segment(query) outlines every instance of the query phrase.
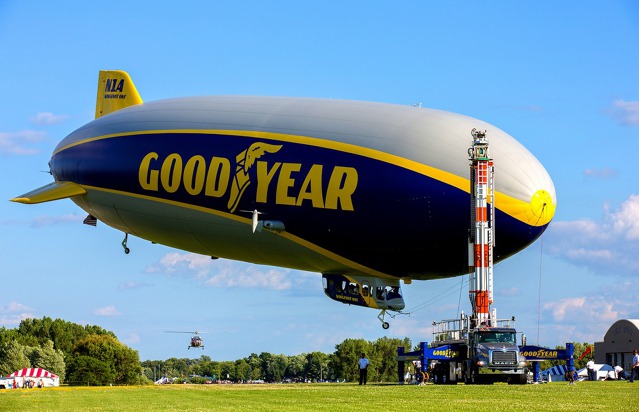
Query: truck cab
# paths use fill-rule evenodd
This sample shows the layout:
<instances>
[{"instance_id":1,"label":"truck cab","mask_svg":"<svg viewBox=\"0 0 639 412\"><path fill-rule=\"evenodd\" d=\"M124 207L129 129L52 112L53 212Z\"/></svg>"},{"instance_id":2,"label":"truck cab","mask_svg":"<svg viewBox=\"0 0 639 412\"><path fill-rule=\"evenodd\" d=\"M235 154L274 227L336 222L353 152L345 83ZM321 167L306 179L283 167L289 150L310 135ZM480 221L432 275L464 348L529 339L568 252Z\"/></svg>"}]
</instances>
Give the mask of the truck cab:
<instances>
[{"instance_id":1,"label":"truck cab","mask_svg":"<svg viewBox=\"0 0 639 412\"><path fill-rule=\"evenodd\" d=\"M462 374L466 383L489 383L501 381L513 384L525 384L527 380L526 359L521 355L516 341L517 333L514 328L496 327L484 327L475 329L468 334L467 355L462 366Z\"/></svg>"}]
</instances>

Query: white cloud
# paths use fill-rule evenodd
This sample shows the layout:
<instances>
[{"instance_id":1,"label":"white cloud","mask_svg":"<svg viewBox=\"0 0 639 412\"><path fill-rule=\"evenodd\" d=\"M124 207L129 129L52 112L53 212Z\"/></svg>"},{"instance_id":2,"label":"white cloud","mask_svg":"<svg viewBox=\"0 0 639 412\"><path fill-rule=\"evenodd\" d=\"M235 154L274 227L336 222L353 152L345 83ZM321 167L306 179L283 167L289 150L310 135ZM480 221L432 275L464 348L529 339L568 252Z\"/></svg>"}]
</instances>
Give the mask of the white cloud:
<instances>
[{"instance_id":1,"label":"white cloud","mask_svg":"<svg viewBox=\"0 0 639 412\"><path fill-rule=\"evenodd\" d=\"M583 172L584 176L589 178L604 179L609 179L617 177L618 174L616 170L606 167L600 169L585 169Z\"/></svg>"},{"instance_id":2,"label":"white cloud","mask_svg":"<svg viewBox=\"0 0 639 412\"><path fill-rule=\"evenodd\" d=\"M607 205L604 206L602 219L598 221L584 219L573 221L554 222L550 225L546 239L549 253L555 255L576 265L587 268L597 275L635 275L639 269L639 261L635 258L639 253L639 195L633 194L615 210Z\"/></svg>"},{"instance_id":3,"label":"white cloud","mask_svg":"<svg viewBox=\"0 0 639 412\"><path fill-rule=\"evenodd\" d=\"M571 312L577 310L581 310L583 307L586 299L582 297L578 298L569 298L563 299L557 302L547 303L543 305L544 310L550 310L554 321L564 321L567 312Z\"/></svg>"},{"instance_id":4,"label":"white cloud","mask_svg":"<svg viewBox=\"0 0 639 412\"><path fill-rule=\"evenodd\" d=\"M639 241L639 195L631 195L620 207L619 211L611 213L612 226L616 234L620 234L628 241Z\"/></svg>"},{"instance_id":5,"label":"white cloud","mask_svg":"<svg viewBox=\"0 0 639 412\"><path fill-rule=\"evenodd\" d=\"M6 306L2 307L1 306L0 311L5 312L13 312L28 311L33 310L25 305L15 302L11 302Z\"/></svg>"},{"instance_id":6,"label":"white cloud","mask_svg":"<svg viewBox=\"0 0 639 412\"><path fill-rule=\"evenodd\" d=\"M608 325L617 320L619 316L619 311L613 310L614 302L597 297L590 296L588 297L565 298L555 302L545 303L542 308L551 314L553 321L576 321L581 323L585 320L591 323L603 322Z\"/></svg>"},{"instance_id":7,"label":"white cloud","mask_svg":"<svg viewBox=\"0 0 639 412\"><path fill-rule=\"evenodd\" d=\"M120 341L128 345L139 343L141 341L140 336L134 333L132 333L127 336L128 337L122 338L121 337Z\"/></svg>"},{"instance_id":8,"label":"white cloud","mask_svg":"<svg viewBox=\"0 0 639 412\"><path fill-rule=\"evenodd\" d=\"M290 289L292 285L290 280L287 279L286 274L283 270L271 268L265 271L260 270L255 266L248 266L243 270L238 271L231 268L225 268L221 270L216 274L210 277L206 281L207 285L218 287L233 287L256 288L262 288L280 290Z\"/></svg>"},{"instance_id":9,"label":"white cloud","mask_svg":"<svg viewBox=\"0 0 639 412\"><path fill-rule=\"evenodd\" d=\"M514 297L522 295L520 289L514 286L511 287L501 288L498 290L498 294L503 296Z\"/></svg>"},{"instance_id":10,"label":"white cloud","mask_svg":"<svg viewBox=\"0 0 639 412\"><path fill-rule=\"evenodd\" d=\"M117 287L118 290L132 290L150 286L149 284L145 283L130 281L126 282L120 282Z\"/></svg>"},{"instance_id":11,"label":"white cloud","mask_svg":"<svg viewBox=\"0 0 639 412\"><path fill-rule=\"evenodd\" d=\"M112 316L119 316L123 314L117 310L114 305L110 305L103 307L94 309L93 314L97 316L111 317Z\"/></svg>"},{"instance_id":12,"label":"white cloud","mask_svg":"<svg viewBox=\"0 0 639 412\"><path fill-rule=\"evenodd\" d=\"M61 122L65 120L70 116L66 115L57 115L50 112L40 112L30 119L31 123L38 125L53 125Z\"/></svg>"},{"instance_id":13,"label":"white cloud","mask_svg":"<svg viewBox=\"0 0 639 412\"><path fill-rule=\"evenodd\" d=\"M184 254L175 252L166 254L157 265L147 268L147 273L164 273L170 275L180 275L188 278L192 278L208 286L219 287L264 288L278 290L286 290L292 288L292 282L289 278L290 270L247 264L225 260L213 260L207 256L190 253Z\"/></svg>"},{"instance_id":14,"label":"white cloud","mask_svg":"<svg viewBox=\"0 0 639 412\"><path fill-rule=\"evenodd\" d=\"M50 216L46 215L37 217L32 220L31 226L36 227L43 227L57 225L57 224L74 223L82 222L85 216L80 215L76 214L67 214L60 216Z\"/></svg>"},{"instance_id":15,"label":"white cloud","mask_svg":"<svg viewBox=\"0 0 639 412\"><path fill-rule=\"evenodd\" d=\"M6 326L13 325L19 325L22 320L29 318L35 318L35 314L34 314L32 309L20 303L16 302L10 302L5 306L0 306L0 325Z\"/></svg>"},{"instance_id":16,"label":"white cloud","mask_svg":"<svg viewBox=\"0 0 639 412\"><path fill-rule=\"evenodd\" d=\"M0 319L0 325L6 326L15 325L19 325L22 320L31 318L35 318L35 315L32 313L25 313L21 314L17 314L5 316L1 316Z\"/></svg>"},{"instance_id":17,"label":"white cloud","mask_svg":"<svg viewBox=\"0 0 639 412\"><path fill-rule=\"evenodd\" d=\"M47 134L43 132L30 130L22 130L24 131L10 133L0 132L0 155L33 155L39 153L39 150L33 147L34 144L44 139Z\"/></svg>"},{"instance_id":18,"label":"white cloud","mask_svg":"<svg viewBox=\"0 0 639 412\"><path fill-rule=\"evenodd\" d=\"M608 291L599 290L594 294L587 296L565 298L560 300L543 304L544 320L544 330L545 340L552 341L558 344L562 342L587 342L592 343L602 340L605 333L612 323L622 318L627 318L630 313L628 311L629 307L622 301L628 297L617 294L612 294Z\"/></svg>"},{"instance_id":19,"label":"white cloud","mask_svg":"<svg viewBox=\"0 0 639 412\"><path fill-rule=\"evenodd\" d=\"M634 126L639 125L639 101L627 101L620 99L613 102L613 107L609 110L613 117L614 117L622 124L628 126Z\"/></svg>"}]
</instances>

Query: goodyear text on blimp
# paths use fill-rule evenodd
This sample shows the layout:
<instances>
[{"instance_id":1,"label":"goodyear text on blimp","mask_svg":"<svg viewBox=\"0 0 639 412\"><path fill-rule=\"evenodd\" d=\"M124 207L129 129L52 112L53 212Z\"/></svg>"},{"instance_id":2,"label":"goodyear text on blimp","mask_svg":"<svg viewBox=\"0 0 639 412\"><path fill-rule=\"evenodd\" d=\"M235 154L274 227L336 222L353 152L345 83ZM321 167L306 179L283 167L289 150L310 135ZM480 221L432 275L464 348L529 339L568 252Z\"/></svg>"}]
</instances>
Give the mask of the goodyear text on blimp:
<instances>
[{"instance_id":1,"label":"goodyear text on blimp","mask_svg":"<svg viewBox=\"0 0 639 412\"><path fill-rule=\"evenodd\" d=\"M276 204L296 206L310 205L315 208L331 209L349 211L354 211L352 197L358 185L358 174L356 168L344 166L328 166L316 163L307 168L301 163L269 162L260 160L255 162L256 196L255 201L259 203L267 203L274 200ZM175 152L161 158L157 152L148 152L140 162L138 177L141 188L148 191L174 193L182 187L189 195L195 196L202 195L217 198L225 196L241 196L242 191L233 188L238 185L238 176L244 178L243 189L250 183L249 176L237 167L232 172L230 159L223 157L212 156L207 160L203 155L195 155L187 159ZM325 170L330 173L328 180L324 178Z\"/></svg>"}]
</instances>

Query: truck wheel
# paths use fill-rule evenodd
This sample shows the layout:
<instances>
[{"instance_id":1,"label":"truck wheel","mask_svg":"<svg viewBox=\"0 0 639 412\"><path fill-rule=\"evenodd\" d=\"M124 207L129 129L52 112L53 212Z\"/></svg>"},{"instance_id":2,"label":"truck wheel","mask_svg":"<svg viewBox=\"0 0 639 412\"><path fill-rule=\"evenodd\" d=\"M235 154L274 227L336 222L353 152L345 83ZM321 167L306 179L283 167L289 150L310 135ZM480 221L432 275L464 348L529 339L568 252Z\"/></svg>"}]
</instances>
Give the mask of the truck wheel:
<instances>
[{"instance_id":1,"label":"truck wheel","mask_svg":"<svg viewBox=\"0 0 639 412\"><path fill-rule=\"evenodd\" d=\"M473 369L470 374L470 383L473 384L481 384L482 382L482 380L478 373Z\"/></svg>"},{"instance_id":2,"label":"truck wheel","mask_svg":"<svg viewBox=\"0 0 639 412\"><path fill-rule=\"evenodd\" d=\"M509 386L510 385L523 385L527 384L527 378L526 374L521 374L519 375L515 375L510 377L508 381Z\"/></svg>"}]
</instances>

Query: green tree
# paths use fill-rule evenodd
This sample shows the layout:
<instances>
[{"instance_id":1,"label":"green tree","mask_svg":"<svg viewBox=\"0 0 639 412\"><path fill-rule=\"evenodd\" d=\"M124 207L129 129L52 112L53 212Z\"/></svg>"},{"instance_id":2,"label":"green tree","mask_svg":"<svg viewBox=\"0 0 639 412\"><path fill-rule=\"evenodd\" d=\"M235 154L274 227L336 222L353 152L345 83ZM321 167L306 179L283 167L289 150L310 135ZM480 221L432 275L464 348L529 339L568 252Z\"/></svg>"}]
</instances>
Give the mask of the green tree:
<instances>
[{"instance_id":1,"label":"green tree","mask_svg":"<svg viewBox=\"0 0 639 412\"><path fill-rule=\"evenodd\" d=\"M214 377L218 378L221 372L220 363L211 361L211 358L203 354L198 361L192 366L193 373L204 377Z\"/></svg>"},{"instance_id":2,"label":"green tree","mask_svg":"<svg viewBox=\"0 0 639 412\"><path fill-rule=\"evenodd\" d=\"M262 362L261 358L256 354L252 353L246 360L250 367L249 372L250 376L249 380L257 380L263 378L263 372L261 368Z\"/></svg>"},{"instance_id":3,"label":"green tree","mask_svg":"<svg viewBox=\"0 0 639 412\"><path fill-rule=\"evenodd\" d=\"M347 339L336 346L336 350L332 359L332 367L337 379L345 379L348 381L357 381L359 378L359 374L357 362L361 355L361 353L370 353L370 343L363 339Z\"/></svg>"},{"instance_id":4,"label":"green tree","mask_svg":"<svg viewBox=\"0 0 639 412\"><path fill-rule=\"evenodd\" d=\"M30 361L27 355L29 347L22 345L16 341L10 341L12 342L3 343L0 347L0 374L6 376L18 370L31 367Z\"/></svg>"},{"instance_id":5,"label":"green tree","mask_svg":"<svg viewBox=\"0 0 639 412\"><path fill-rule=\"evenodd\" d=\"M54 349L53 341L47 339L43 345L32 348L30 348L28 355L32 367L42 368L58 375L61 383L65 380L66 367L63 351Z\"/></svg>"},{"instance_id":6,"label":"green tree","mask_svg":"<svg viewBox=\"0 0 639 412\"><path fill-rule=\"evenodd\" d=\"M288 357L283 354L278 355L273 355L267 369L267 376L269 376L271 381L276 382L281 382L285 377L286 372L288 365Z\"/></svg>"},{"instance_id":7,"label":"green tree","mask_svg":"<svg viewBox=\"0 0 639 412\"><path fill-rule=\"evenodd\" d=\"M148 379L152 381L156 381L160 379L164 374L164 362L159 360L150 361L152 360L148 360L141 363L141 365L144 374Z\"/></svg>"},{"instance_id":8,"label":"green tree","mask_svg":"<svg viewBox=\"0 0 639 412\"><path fill-rule=\"evenodd\" d=\"M163 362L163 374L168 377L172 378L179 377L187 377L190 373L190 368L186 358L170 358Z\"/></svg>"},{"instance_id":9,"label":"green tree","mask_svg":"<svg viewBox=\"0 0 639 412\"><path fill-rule=\"evenodd\" d=\"M322 352L315 351L306 355L306 369L305 374L306 378L318 381L328 379L331 377L331 371L329 367L329 356Z\"/></svg>"},{"instance_id":10,"label":"green tree","mask_svg":"<svg viewBox=\"0 0 639 412\"><path fill-rule=\"evenodd\" d=\"M224 361L220 363L220 374L219 379L224 380L233 380L242 379L237 377L235 363L231 361Z\"/></svg>"},{"instance_id":11,"label":"green tree","mask_svg":"<svg viewBox=\"0 0 639 412\"><path fill-rule=\"evenodd\" d=\"M77 385L102 386L110 384L115 381L116 373L114 369L114 365L91 356L84 355L80 355L71 359L67 368L67 382L72 385Z\"/></svg>"},{"instance_id":12,"label":"green tree","mask_svg":"<svg viewBox=\"0 0 639 412\"><path fill-rule=\"evenodd\" d=\"M269 369L273 361L273 355L267 352L263 352L259 354L260 364L260 371L263 371L262 376L266 382L273 382L273 376L269 373Z\"/></svg>"},{"instance_id":13,"label":"green tree","mask_svg":"<svg viewBox=\"0 0 639 412\"><path fill-rule=\"evenodd\" d=\"M80 383L84 380L78 375L79 371L86 371L82 367L86 366L88 361L85 358L81 363L75 362L76 358L85 357L91 357L98 361L97 365L104 365L104 367L99 369L105 375L101 377L99 375L97 381L118 384L137 384L141 382L141 368L138 353L122 344L115 338L109 335L89 335L77 343L73 350L73 356L72 360L69 364L74 366L74 380Z\"/></svg>"},{"instance_id":14,"label":"green tree","mask_svg":"<svg viewBox=\"0 0 639 412\"><path fill-rule=\"evenodd\" d=\"M48 339L53 341L55 349L61 350L66 356L70 355L76 342L87 337L89 335L107 335L116 338L115 334L95 325L88 325L84 326L74 323L58 319L53 320L47 316L40 319L32 319L30 318L22 320L18 327L17 331L20 335L30 337L36 341L28 344L28 346L33 346L44 345Z\"/></svg>"},{"instance_id":15,"label":"green tree","mask_svg":"<svg viewBox=\"0 0 639 412\"><path fill-rule=\"evenodd\" d=\"M300 354L298 355L290 356L287 358L288 364L285 374L286 378L296 381L302 380L305 378L306 362L306 354Z\"/></svg>"},{"instance_id":16,"label":"green tree","mask_svg":"<svg viewBox=\"0 0 639 412\"><path fill-rule=\"evenodd\" d=\"M232 380L247 381L251 379L251 368L246 359L240 359L235 362L233 371L230 375Z\"/></svg>"},{"instance_id":17,"label":"green tree","mask_svg":"<svg viewBox=\"0 0 639 412\"><path fill-rule=\"evenodd\" d=\"M378 339L372 344L371 363L374 369L374 380L385 382L395 382L398 380L397 371L397 363L396 359L397 353L397 349L400 345L406 348L411 348L411 342L409 338L405 338L403 339L383 337Z\"/></svg>"}]
</instances>

